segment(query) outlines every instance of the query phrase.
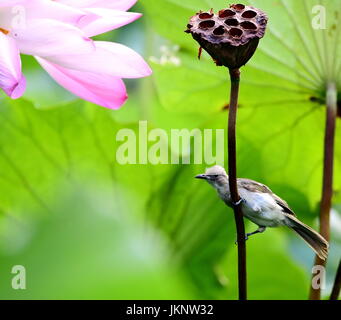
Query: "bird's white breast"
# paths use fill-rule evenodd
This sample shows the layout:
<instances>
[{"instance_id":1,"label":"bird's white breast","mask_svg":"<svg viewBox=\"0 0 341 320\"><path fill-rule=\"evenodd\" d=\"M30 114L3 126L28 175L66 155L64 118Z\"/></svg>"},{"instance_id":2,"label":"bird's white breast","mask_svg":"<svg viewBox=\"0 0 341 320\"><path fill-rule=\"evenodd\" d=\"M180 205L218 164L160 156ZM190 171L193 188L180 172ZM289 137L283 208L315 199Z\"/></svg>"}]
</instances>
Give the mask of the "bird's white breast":
<instances>
[{"instance_id":1,"label":"bird's white breast","mask_svg":"<svg viewBox=\"0 0 341 320\"><path fill-rule=\"evenodd\" d=\"M272 195L268 193L251 192L245 189L239 189L240 195L244 201L242 205L242 209L244 216L251 220L253 222L260 226L271 227L275 227L284 224L285 215L283 213L282 209L276 202Z\"/></svg>"}]
</instances>

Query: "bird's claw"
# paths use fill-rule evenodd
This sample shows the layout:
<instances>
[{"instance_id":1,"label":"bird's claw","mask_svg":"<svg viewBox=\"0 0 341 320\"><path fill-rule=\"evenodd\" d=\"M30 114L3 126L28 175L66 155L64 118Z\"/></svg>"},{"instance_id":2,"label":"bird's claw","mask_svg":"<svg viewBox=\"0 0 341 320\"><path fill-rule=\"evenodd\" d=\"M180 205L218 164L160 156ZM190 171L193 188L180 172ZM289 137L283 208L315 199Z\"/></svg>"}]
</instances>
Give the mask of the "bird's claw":
<instances>
[{"instance_id":1,"label":"bird's claw","mask_svg":"<svg viewBox=\"0 0 341 320\"><path fill-rule=\"evenodd\" d=\"M236 207L239 206L243 201L244 203L244 199L240 198L238 202L232 202L232 205Z\"/></svg>"},{"instance_id":2,"label":"bird's claw","mask_svg":"<svg viewBox=\"0 0 341 320\"><path fill-rule=\"evenodd\" d=\"M245 236L245 240L246 242L249 238L249 234L246 234ZM236 246L238 244L238 240L236 240L235 243Z\"/></svg>"}]
</instances>

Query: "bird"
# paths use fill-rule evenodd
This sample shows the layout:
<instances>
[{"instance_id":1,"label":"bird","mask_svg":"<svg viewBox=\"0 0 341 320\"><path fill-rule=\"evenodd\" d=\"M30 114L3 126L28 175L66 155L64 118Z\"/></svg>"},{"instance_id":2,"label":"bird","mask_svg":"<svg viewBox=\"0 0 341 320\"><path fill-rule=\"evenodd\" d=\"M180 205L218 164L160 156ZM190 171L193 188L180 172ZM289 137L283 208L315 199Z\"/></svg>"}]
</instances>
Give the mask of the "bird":
<instances>
[{"instance_id":1,"label":"bird","mask_svg":"<svg viewBox=\"0 0 341 320\"><path fill-rule=\"evenodd\" d=\"M284 226L288 227L297 233L314 251L322 260L326 260L328 255L329 245L327 241L317 232L310 227L299 220L294 212L289 206L287 202L272 192L270 188L263 184L250 179L240 178L237 179L237 186L240 199L237 203L233 203L230 192L229 183L229 177L223 167L217 165L207 169L205 173L198 175L194 178L206 180L217 192L220 198L224 201L227 206L232 207L240 205L244 216L259 226L256 231L246 234L246 240L251 236L258 233L263 233L267 227L275 227Z\"/></svg>"}]
</instances>

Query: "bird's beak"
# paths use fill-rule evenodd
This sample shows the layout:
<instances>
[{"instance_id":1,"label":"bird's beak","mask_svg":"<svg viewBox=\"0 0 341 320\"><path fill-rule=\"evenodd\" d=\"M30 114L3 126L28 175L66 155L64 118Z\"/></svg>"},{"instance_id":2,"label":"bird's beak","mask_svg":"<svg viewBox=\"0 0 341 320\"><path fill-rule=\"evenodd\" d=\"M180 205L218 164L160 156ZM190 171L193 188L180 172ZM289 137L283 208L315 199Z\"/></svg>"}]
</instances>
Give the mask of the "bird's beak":
<instances>
[{"instance_id":1,"label":"bird's beak","mask_svg":"<svg viewBox=\"0 0 341 320\"><path fill-rule=\"evenodd\" d=\"M195 176L195 178L200 179L208 180L206 179L208 179L207 175L203 174L198 174L200 175Z\"/></svg>"}]
</instances>

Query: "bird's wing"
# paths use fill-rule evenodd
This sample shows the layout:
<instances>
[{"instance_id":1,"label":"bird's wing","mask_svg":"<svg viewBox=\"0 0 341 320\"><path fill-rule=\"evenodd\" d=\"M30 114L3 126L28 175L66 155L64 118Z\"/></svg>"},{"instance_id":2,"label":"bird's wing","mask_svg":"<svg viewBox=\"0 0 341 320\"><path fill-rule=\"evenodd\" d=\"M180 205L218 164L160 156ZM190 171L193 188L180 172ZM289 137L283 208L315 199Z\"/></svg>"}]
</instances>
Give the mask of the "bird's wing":
<instances>
[{"instance_id":1,"label":"bird's wing","mask_svg":"<svg viewBox=\"0 0 341 320\"><path fill-rule=\"evenodd\" d=\"M245 189L251 192L267 193L272 194L273 192L265 185L250 179L239 178L237 184L238 182L238 187L244 188Z\"/></svg>"},{"instance_id":2,"label":"bird's wing","mask_svg":"<svg viewBox=\"0 0 341 320\"><path fill-rule=\"evenodd\" d=\"M284 212L290 215L292 215L296 217L296 215L289 206L288 203L276 195L274 193L273 196L275 199L277 204L282 208Z\"/></svg>"},{"instance_id":3,"label":"bird's wing","mask_svg":"<svg viewBox=\"0 0 341 320\"><path fill-rule=\"evenodd\" d=\"M238 180L238 187L241 187L251 192L266 193L271 194L275 200L278 205L282 208L284 212L291 215L296 216L296 214L292 211L287 202L280 198L280 197L273 193L271 189L265 185L260 183L253 180L241 178L239 179Z\"/></svg>"}]
</instances>

